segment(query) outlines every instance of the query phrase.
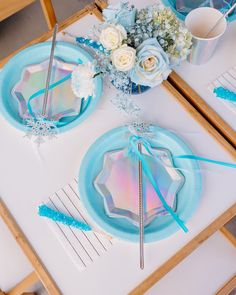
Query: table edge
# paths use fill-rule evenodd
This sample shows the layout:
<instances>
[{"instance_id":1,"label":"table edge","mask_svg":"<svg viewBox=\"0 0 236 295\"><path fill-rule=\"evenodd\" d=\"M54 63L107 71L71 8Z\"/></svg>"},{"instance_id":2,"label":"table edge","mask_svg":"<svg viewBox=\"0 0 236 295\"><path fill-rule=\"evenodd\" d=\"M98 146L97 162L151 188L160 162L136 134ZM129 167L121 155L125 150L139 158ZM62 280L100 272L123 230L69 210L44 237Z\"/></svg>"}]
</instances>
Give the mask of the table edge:
<instances>
[{"instance_id":1,"label":"table edge","mask_svg":"<svg viewBox=\"0 0 236 295\"><path fill-rule=\"evenodd\" d=\"M215 110L205 102L202 97L185 82L176 72L172 72L168 78L168 81L187 99L205 118L216 128L218 132L236 148L236 133L233 129L221 116L217 114Z\"/></svg>"}]
</instances>

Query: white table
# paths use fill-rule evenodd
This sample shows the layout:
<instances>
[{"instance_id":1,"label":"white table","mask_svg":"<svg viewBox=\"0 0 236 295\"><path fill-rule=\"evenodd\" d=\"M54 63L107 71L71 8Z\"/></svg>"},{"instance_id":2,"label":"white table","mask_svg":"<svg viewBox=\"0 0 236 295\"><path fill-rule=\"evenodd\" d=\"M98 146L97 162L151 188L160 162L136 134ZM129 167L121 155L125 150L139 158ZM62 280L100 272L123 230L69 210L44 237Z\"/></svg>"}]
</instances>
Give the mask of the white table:
<instances>
[{"instance_id":1,"label":"white table","mask_svg":"<svg viewBox=\"0 0 236 295\"><path fill-rule=\"evenodd\" d=\"M105 294L122 295L126 294L169 258L226 210L235 203L236 189L234 181L236 176L236 170L203 164L202 168L216 171L213 173L203 172L203 187L202 198L195 214L187 224L190 230L187 235L180 231L172 236L162 241L146 245L145 250L146 268L140 272L138 265L138 246L133 244L118 241L110 251L85 271L81 273L76 268L43 220L37 216L37 207L42 201L71 180L78 174L79 168L84 155L91 144L105 132L115 127L123 125L129 121L123 114L116 110L109 100L109 92L106 92L97 109L85 122L70 132L60 135L56 140L42 145L40 149L43 156L43 162L38 158L30 142L23 138L24 134L16 130L0 117L0 125L1 147L0 160L1 196L57 284L63 295L80 294ZM177 132L190 146L196 154L225 161L232 161L231 157L202 126L198 124L188 112L184 109L170 92L163 85L135 98L142 109L145 117L148 121ZM83 36L93 24L97 24L98 20L89 15L70 26L67 31Z\"/></svg>"}]
</instances>

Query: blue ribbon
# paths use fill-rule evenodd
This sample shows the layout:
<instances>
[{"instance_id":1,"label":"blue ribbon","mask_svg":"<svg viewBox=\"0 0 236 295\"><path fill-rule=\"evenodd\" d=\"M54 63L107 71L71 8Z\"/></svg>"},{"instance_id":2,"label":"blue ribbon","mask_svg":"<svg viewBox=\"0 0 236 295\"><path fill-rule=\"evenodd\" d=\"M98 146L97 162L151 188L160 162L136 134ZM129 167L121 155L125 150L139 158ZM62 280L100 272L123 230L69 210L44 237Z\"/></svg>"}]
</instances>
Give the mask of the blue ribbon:
<instances>
[{"instance_id":1,"label":"blue ribbon","mask_svg":"<svg viewBox=\"0 0 236 295\"><path fill-rule=\"evenodd\" d=\"M178 225L185 231L183 232L188 232L188 230L184 223L172 209L166 202L151 172L145 159L139 151L137 147L137 142L142 142L143 145L146 150L151 156L156 157L152 152L151 149L150 151L151 146L150 142L146 139L142 137L135 135L134 135L130 137L129 142L130 143L129 154L130 154L134 153L142 163L143 168L144 172L148 178L156 193L162 203L164 207L173 218ZM172 159L184 159L201 161L223 166L236 169L236 164L227 162L220 161L194 155L177 155L172 157L174 158Z\"/></svg>"},{"instance_id":2,"label":"blue ribbon","mask_svg":"<svg viewBox=\"0 0 236 295\"><path fill-rule=\"evenodd\" d=\"M141 137L137 136L131 136L130 139L130 144L132 148L132 151L136 154L138 158L142 163L143 168L144 172L150 181L157 195L162 203L164 207L169 213L180 227L182 228L184 232L188 232L188 228L186 227L184 223L179 217L172 209L167 203L160 190L157 183L156 183L154 178L145 160L145 159L139 151L136 142L141 141L143 145L149 154L153 155L151 151L150 150L150 143L145 139Z\"/></svg>"},{"instance_id":3,"label":"blue ribbon","mask_svg":"<svg viewBox=\"0 0 236 295\"><path fill-rule=\"evenodd\" d=\"M207 158L197 156L193 155L176 155L178 156L173 156L174 159L185 159L201 161L210 163L223 166L231 168L235 168L236 170L236 164L232 163L226 162L215 160L214 160Z\"/></svg>"},{"instance_id":4,"label":"blue ribbon","mask_svg":"<svg viewBox=\"0 0 236 295\"><path fill-rule=\"evenodd\" d=\"M223 0L223 3L226 5L219 10L223 13L229 9L230 9L233 4L233 0L230 0L229 2L225 0ZM232 12L231 13L232 15Z\"/></svg>"}]
</instances>

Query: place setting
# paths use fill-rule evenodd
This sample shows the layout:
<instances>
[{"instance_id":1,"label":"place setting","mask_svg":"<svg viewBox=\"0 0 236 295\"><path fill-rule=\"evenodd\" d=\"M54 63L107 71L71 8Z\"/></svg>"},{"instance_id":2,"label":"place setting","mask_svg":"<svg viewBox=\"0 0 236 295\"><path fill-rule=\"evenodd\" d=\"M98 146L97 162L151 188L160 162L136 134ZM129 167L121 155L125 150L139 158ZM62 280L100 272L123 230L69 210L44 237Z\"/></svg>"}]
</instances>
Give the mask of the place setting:
<instances>
[{"instance_id":1,"label":"place setting","mask_svg":"<svg viewBox=\"0 0 236 295\"><path fill-rule=\"evenodd\" d=\"M94 59L89 52L70 43L56 41L57 24L54 29L53 42L48 42L40 43L27 48L15 55L4 67L0 75L0 88L1 90L0 111L3 117L12 125L16 128L24 132L26 136L38 145L46 140L75 127L88 117L96 108L102 94L102 82L101 77L94 78L87 92L88 87L83 90L76 76L78 66L83 70L84 64L86 64L86 70L84 74L84 81L95 74L92 63ZM87 67L88 63L92 66L90 72Z\"/></svg>"}]
</instances>

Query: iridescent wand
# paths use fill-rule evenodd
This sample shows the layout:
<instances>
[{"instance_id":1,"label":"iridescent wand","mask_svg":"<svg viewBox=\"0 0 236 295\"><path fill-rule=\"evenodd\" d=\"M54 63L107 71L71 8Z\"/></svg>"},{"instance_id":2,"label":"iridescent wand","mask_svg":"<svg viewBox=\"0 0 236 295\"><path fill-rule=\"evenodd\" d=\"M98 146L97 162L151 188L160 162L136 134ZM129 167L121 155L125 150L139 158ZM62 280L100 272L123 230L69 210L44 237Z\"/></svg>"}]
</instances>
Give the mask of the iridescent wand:
<instances>
[{"instance_id":1,"label":"iridescent wand","mask_svg":"<svg viewBox=\"0 0 236 295\"><path fill-rule=\"evenodd\" d=\"M144 269L144 217L143 198L143 185L142 180L143 182L142 173L142 163L140 159L139 158L138 165L138 183L139 201L139 237L140 255L140 268L143 269ZM141 155L142 152L142 145L140 141L138 144L138 150Z\"/></svg>"},{"instance_id":2,"label":"iridescent wand","mask_svg":"<svg viewBox=\"0 0 236 295\"><path fill-rule=\"evenodd\" d=\"M58 24L56 23L54 27L54 29L52 41L51 50L50 54L49 65L47 75L45 91L43 103L42 114L43 117L45 117L47 108L48 101L48 97L50 84L51 76L53 65L54 54L56 42L56 37L58 30Z\"/></svg>"},{"instance_id":3,"label":"iridescent wand","mask_svg":"<svg viewBox=\"0 0 236 295\"><path fill-rule=\"evenodd\" d=\"M204 37L207 38L216 28L221 22L221 21L229 15L236 7L236 3L226 11L218 20L210 30L206 33Z\"/></svg>"}]
</instances>

